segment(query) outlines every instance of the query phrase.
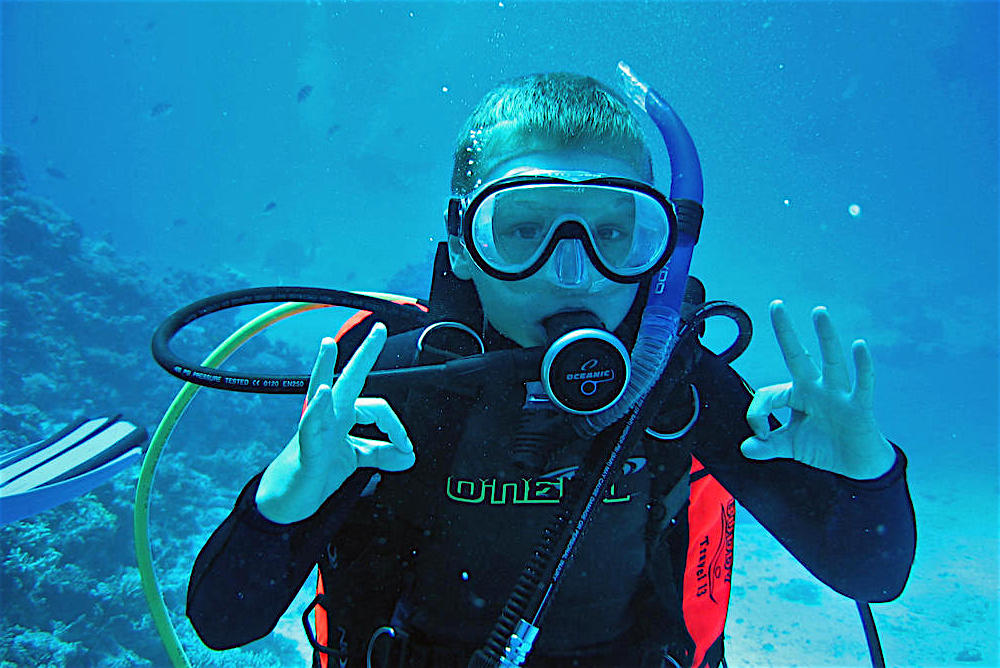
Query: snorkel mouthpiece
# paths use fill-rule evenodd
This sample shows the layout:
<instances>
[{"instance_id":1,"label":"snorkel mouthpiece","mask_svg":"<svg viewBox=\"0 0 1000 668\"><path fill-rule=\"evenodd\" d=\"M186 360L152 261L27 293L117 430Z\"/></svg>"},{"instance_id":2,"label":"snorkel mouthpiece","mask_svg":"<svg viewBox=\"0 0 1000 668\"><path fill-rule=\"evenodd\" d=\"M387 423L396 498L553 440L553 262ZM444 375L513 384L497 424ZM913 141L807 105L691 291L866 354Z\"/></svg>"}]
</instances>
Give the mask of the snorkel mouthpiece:
<instances>
[{"instance_id":1,"label":"snorkel mouthpiece","mask_svg":"<svg viewBox=\"0 0 1000 668\"><path fill-rule=\"evenodd\" d=\"M671 172L670 197L677 213L678 242L668 262L653 278L631 357L632 367L631 379L621 398L608 409L589 416L576 425L584 435L596 434L617 421L650 391L665 369L677 340L681 308L694 246L698 239L702 217L703 182L699 159L692 139L680 118L659 94L639 79L624 62L619 62L618 69L625 94L648 114L663 138L670 158Z\"/></svg>"}]
</instances>

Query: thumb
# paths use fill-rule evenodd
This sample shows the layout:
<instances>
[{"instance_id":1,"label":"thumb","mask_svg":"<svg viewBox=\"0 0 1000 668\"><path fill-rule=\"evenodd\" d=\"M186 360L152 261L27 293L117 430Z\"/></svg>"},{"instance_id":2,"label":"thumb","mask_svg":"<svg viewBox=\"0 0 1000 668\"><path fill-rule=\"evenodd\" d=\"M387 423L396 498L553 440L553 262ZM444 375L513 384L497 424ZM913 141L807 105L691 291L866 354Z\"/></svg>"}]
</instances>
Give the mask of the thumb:
<instances>
[{"instance_id":1,"label":"thumb","mask_svg":"<svg viewBox=\"0 0 1000 668\"><path fill-rule=\"evenodd\" d=\"M770 433L770 426L769 421L771 413L776 410L788 406L793 387L792 382L761 388L755 391L751 402L747 410L746 419L748 424L760 441L768 440Z\"/></svg>"},{"instance_id":2,"label":"thumb","mask_svg":"<svg viewBox=\"0 0 1000 668\"><path fill-rule=\"evenodd\" d=\"M741 451L744 456L750 459L757 460L766 460L789 456L783 453L783 439L772 434L766 441L754 436L747 439L741 444Z\"/></svg>"},{"instance_id":3,"label":"thumb","mask_svg":"<svg viewBox=\"0 0 1000 668\"><path fill-rule=\"evenodd\" d=\"M374 467L385 471L396 472L407 470L415 464L415 454L411 445L407 439L408 447L400 447L393 444L358 438L355 441L355 448L358 454L358 467Z\"/></svg>"}]
</instances>

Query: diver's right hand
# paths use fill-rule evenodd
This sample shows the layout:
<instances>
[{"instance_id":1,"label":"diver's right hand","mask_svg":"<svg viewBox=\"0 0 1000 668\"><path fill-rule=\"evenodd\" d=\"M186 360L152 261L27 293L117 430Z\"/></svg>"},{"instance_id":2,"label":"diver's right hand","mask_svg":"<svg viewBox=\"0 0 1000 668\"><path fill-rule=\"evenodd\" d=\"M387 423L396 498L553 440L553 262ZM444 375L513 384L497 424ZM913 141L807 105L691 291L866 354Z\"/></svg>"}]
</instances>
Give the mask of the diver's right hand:
<instances>
[{"instance_id":1,"label":"diver's right hand","mask_svg":"<svg viewBox=\"0 0 1000 668\"><path fill-rule=\"evenodd\" d=\"M292 439L266 469L258 487L256 501L259 512L273 522L285 524L311 517L358 467L373 467L388 471L400 471L410 468L415 462L413 447L402 424L387 402L380 398L359 398L365 382L388 336L384 325L378 323L352 357L337 380L332 382L338 353L336 342L331 338L324 338L311 374L307 398L307 408ZM359 438L348 434L357 423L375 425L389 436L389 442Z\"/></svg>"}]
</instances>

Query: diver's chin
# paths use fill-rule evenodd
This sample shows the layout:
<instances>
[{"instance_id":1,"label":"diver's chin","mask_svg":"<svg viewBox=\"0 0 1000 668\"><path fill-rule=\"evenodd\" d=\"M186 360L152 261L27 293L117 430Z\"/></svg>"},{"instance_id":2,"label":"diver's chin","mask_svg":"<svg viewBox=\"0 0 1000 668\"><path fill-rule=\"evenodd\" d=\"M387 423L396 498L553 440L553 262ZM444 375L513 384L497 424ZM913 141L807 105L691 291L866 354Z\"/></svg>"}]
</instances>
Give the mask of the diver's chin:
<instances>
[{"instance_id":1,"label":"diver's chin","mask_svg":"<svg viewBox=\"0 0 1000 668\"><path fill-rule=\"evenodd\" d=\"M490 324L497 333L523 348L532 348L541 346L545 344L545 329L540 322L524 322L512 327L500 325L491 321Z\"/></svg>"},{"instance_id":2,"label":"diver's chin","mask_svg":"<svg viewBox=\"0 0 1000 668\"><path fill-rule=\"evenodd\" d=\"M507 337L514 341L523 348L533 348L545 345L546 339L545 329L540 321L526 323L516 331Z\"/></svg>"},{"instance_id":3,"label":"diver's chin","mask_svg":"<svg viewBox=\"0 0 1000 668\"><path fill-rule=\"evenodd\" d=\"M502 335L506 338L512 341L522 348L533 348L545 345L546 341L545 329L539 320L536 322L526 322L515 328L503 329L493 327Z\"/></svg>"}]
</instances>

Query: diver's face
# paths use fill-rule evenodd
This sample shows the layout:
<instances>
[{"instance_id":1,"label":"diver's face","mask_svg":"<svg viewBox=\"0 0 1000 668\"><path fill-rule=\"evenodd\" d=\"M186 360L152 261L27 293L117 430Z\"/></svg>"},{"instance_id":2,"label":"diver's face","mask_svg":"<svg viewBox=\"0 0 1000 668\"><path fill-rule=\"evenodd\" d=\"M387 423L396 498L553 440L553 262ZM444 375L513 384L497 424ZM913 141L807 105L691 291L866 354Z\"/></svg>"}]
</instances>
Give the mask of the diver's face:
<instances>
[{"instance_id":1,"label":"diver's face","mask_svg":"<svg viewBox=\"0 0 1000 668\"><path fill-rule=\"evenodd\" d=\"M563 239L541 269L531 276L515 281L506 281L489 276L473 262L465 249L453 239L450 245L452 267L459 278L473 280L487 319L498 332L524 347L543 345L547 340L542 321L557 313L567 311L588 311L597 316L607 329L613 330L621 324L636 296L639 284L620 284L605 278L593 265L583 251L579 241ZM604 154L576 151L556 151L528 154L502 163L482 180L486 183L501 178L535 170L584 171L641 180L646 180L628 162Z\"/></svg>"}]
</instances>

